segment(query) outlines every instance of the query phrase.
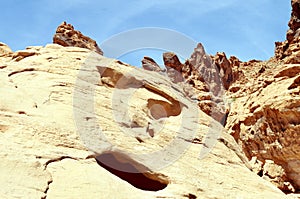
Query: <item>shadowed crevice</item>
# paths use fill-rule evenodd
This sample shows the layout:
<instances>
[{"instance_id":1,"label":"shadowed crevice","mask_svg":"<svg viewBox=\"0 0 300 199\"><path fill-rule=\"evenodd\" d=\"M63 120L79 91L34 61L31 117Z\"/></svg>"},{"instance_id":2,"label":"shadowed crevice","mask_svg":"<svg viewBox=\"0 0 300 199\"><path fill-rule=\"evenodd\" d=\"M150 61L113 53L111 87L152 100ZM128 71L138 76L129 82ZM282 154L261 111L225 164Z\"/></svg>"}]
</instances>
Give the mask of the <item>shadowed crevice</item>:
<instances>
[{"instance_id":1,"label":"shadowed crevice","mask_svg":"<svg viewBox=\"0 0 300 199\"><path fill-rule=\"evenodd\" d=\"M120 154L107 153L96 156L96 160L99 165L104 168L111 173L126 181L135 187L142 190L151 191L158 191L166 188L169 182L164 175L152 172L149 169L145 170L146 168L145 166L141 165L128 157L120 157Z\"/></svg>"}]
</instances>

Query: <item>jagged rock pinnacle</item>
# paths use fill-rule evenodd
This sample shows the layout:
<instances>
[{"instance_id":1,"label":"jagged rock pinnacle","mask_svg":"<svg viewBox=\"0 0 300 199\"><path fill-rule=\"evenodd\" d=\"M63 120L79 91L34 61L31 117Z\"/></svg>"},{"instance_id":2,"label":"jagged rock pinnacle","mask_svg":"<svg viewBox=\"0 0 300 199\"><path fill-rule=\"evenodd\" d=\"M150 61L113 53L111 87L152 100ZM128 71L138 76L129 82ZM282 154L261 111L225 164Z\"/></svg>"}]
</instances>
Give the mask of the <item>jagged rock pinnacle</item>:
<instances>
[{"instance_id":1,"label":"jagged rock pinnacle","mask_svg":"<svg viewBox=\"0 0 300 199\"><path fill-rule=\"evenodd\" d=\"M103 55L103 51L99 48L95 40L91 39L91 38L84 35L79 31L75 30L73 26L70 24L65 23L67 22L63 22L62 24L58 26L55 34L53 37L53 43L61 45L66 47L67 46L86 48L90 50L98 53L102 55Z\"/></svg>"}]
</instances>

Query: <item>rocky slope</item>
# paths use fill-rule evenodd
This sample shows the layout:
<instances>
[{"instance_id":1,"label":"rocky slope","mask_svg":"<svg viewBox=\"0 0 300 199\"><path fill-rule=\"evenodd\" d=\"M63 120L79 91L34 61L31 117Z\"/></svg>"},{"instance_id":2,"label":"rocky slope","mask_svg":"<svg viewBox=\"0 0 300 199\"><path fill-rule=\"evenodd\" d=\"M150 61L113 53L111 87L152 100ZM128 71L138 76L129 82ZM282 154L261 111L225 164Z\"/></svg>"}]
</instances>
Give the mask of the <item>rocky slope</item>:
<instances>
[{"instance_id":1,"label":"rocky slope","mask_svg":"<svg viewBox=\"0 0 300 199\"><path fill-rule=\"evenodd\" d=\"M231 137L223 133L213 150L203 159L198 159L207 132L216 133L224 131L222 126L204 113L197 111L197 106L185 97L183 90L167 78L156 73L132 67L115 60L109 59L85 49L73 47L64 47L54 44L50 44L45 47L33 47L1 57L0 90L1 94L0 113L1 146L0 155L2 159L0 172L2 188L0 194L2 198L70 198L142 198L222 198L234 198L238 196L245 198L281 198L285 196L281 191L249 170L245 165ZM108 164L115 161L120 165L124 162L143 174L139 175L128 171L119 174L100 162ZM88 112L90 104L95 105L95 112ZM101 126L102 135L95 126L95 122ZM131 153L141 151L144 155ZM119 110L128 110L128 114Z\"/></svg>"},{"instance_id":2,"label":"rocky slope","mask_svg":"<svg viewBox=\"0 0 300 199\"><path fill-rule=\"evenodd\" d=\"M281 61L274 58L265 62L253 60L248 62L240 62L237 58L233 57L227 59L225 53L219 53L211 58L215 61L212 63L210 58L207 62L198 62L202 68L194 64L190 64L189 60L184 64L179 63L171 66L178 71L181 77L185 77L180 81L186 83L193 87L193 94L192 99L194 98L198 101L198 105L201 110L224 125L228 133L232 135L243 150L254 169L254 172L271 182L285 192L298 192L300 183L300 147L300 110L300 98L299 94L300 64L285 64ZM206 56L200 43L194 52L204 52L200 57ZM192 57L198 57L193 54ZM284 58L286 61L289 57ZM168 63L164 64L168 67ZM198 73L199 69L202 73Z\"/></svg>"},{"instance_id":3,"label":"rocky slope","mask_svg":"<svg viewBox=\"0 0 300 199\"><path fill-rule=\"evenodd\" d=\"M233 101L230 104L230 112L228 116L226 127L243 149L249 160L251 160L258 174L274 184L282 190L289 192L296 192L300 190L300 94L300 61L299 56L300 50L299 29L300 14L299 16L300 4L300 0L292 0L292 12L289 24L290 29L287 32L287 40L283 42L276 42L275 57L266 62L254 62L240 65L239 69L244 74L228 89L227 96Z\"/></svg>"},{"instance_id":4,"label":"rocky slope","mask_svg":"<svg viewBox=\"0 0 300 199\"><path fill-rule=\"evenodd\" d=\"M300 30L300 1L298 0L293 0L291 1L292 7L292 11L290 20L288 24L289 28L291 28L287 31L286 40L287 41L281 42L276 42L276 44L275 55L278 60L282 60L285 62L283 63L292 64L296 64L300 62L300 56L299 52L300 48L299 44L300 40L300 34L299 36Z\"/></svg>"},{"instance_id":5,"label":"rocky slope","mask_svg":"<svg viewBox=\"0 0 300 199\"><path fill-rule=\"evenodd\" d=\"M300 65L294 64L284 64L274 59L264 62L253 60L249 62L243 63L232 57L228 60L223 52L212 57L214 63L209 62L201 65L205 68L200 70L198 66L190 65L188 60L185 64L178 63L171 67L180 73L179 77L185 77L179 82L185 82L193 87L192 98L197 99L199 108L207 114L221 123L235 139L242 148L247 157L251 162L254 172L273 183L282 190L288 192L296 192L299 190L300 168L299 156L300 146L299 122L300 114L299 79ZM199 51L199 47L203 49L200 44L195 50L195 52ZM168 71L168 63L165 64ZM202 70L202 74L197 72ZM185 71L190 71L187 75ZM192 57L198 57L193 54ZM215 77L211 80L209 77ZM190 66L188 70L185 69Z\"/></svg>"},{"instance_id":6,"label":"rocky slope","mask_svg":"<svg viewBox=\"0 0 300 199\"><path fill-rule=\"evenodd\" d=\"M275 56L269 60L264 62L255 60L246 62L242 62L233 56L228 59L224 53L218 53L214 56L209 57L205 53L203 46L199 44L189 60L182 64L174 53L164 53L163 57L167 71L171 68L179 73L176 76L178 80L173 82L184 82L192 87L192 94L187 96L198 101L199 108L207 114L221 123L235 139L242 148L253 168L255 173L272 183L285 192L299 192L300 186L300 133L300 99L299 94L300 84L300 61L299 57L300 49L300 37L299 33L300 27L300 17L299 13L300 7L300 2L297 0L292 0L292 12L289 24L290 29L287 32L287 40L283 42L276 42Z\"/></svg>"},{"instance_id":7,"label":"rocky slope","mask_svg":"<svg viewBox=\"0 0 300 199\"><path fill-rule=\"evenodd\" d=\"M168 52L163 54L166 70L162 69L149 57L144 57L142 70L116 60L103 57L103 53L94 40L83 35L71 25L64 23L59 26L54 37L54 44L49 44L44 47L37 46L14 52L5 44L0 43L0 156L3 160L0 164L1 198L164 198L297 198L297 195L288 195L284 193L299 192L300 186L300 135L300 92L299 37L298 33L299 9L299 1L292 0L293 9L286 41L276 44L276 55L267 62L256 61L242 62L233 56L228 59L224 53L218 53L214 56L207 55L202 45L198 44L190 58L183 64L174 53Z\"/></svg>"},{"instance_id":8,"label":"rocky slope","mask_svg":"<svg viewBox=\"0 0 300 199\"><path fill-rule=\"evenodd\" d=\"M230 112L227 119L226 127L230 133L242 147L249 160L251 160L255 168L255 172L277 185L280 189L293 192L299 188L300 148L300 122L299 118L300 114L299 109L300 105L299 86L299 77L300 65L287 65L275 63L271 61L252 64L251 66L241 67L243 72L244 76L234 83L227 94L231 100L230 107Z\"/></svg>"}]
</instances>

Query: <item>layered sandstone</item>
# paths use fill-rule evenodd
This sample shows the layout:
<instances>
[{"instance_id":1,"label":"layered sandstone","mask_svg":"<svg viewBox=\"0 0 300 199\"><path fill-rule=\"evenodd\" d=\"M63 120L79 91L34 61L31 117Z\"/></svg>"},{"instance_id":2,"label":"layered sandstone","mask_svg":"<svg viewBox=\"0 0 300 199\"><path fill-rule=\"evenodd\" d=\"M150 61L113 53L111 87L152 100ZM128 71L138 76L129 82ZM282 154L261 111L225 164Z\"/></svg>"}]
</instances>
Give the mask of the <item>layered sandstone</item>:
<instances>
[{"instance_id":1,"label":"layered sandstone","mask_svg":"<svg viewBox=\"0 0 300 199\"><path fill-rule=\"evenodd\" d=\"M300 187L300 95L299 0L292 0L292 13L286 41L276 43L276 56L268 61L251 60L245 63L233 56L228 59L224 53L218 53L214 56L207 55L202 44L198 44L190 58L182 64L176 54L169 52L163 54L166 70L160 68L156 62L149 57L145 57L142 62L144 70L123 63L117 60L105 58L95 41L83 35L71 25L64 23L59 26L54 37L54 44L44 46L32 46L14 53L5 43L0 43L0 149L0 172L0 198L174 198L287 198L286 194L294 192L289 198L298 198Z\"/></svg>"},{"instance_id":2,"label":"layered sandstone","mask_svg":"<svg viewBox=\"0 0 300 199\"><path fill-rule=\"evenodd\" d=\"M272 59L268 61L251 60L247 62L242 62L233 56L228 59L224 53L218 53L214 56L207 56L202 44L198 44L190 58L183 65L179 60L177 56L173 53L164 53L163 56L166 68L177 72L176 75L178 81L174 81L174 77L167 73L171 80L185 88L189 85L187 96L197 101L199 108L214 119L224 124L229 133L233 136L242 148L247 157L251 162L254 172L271 182L283 191L290 192L295 192L299 191L300 181L300 156L299 152L300 140L299 134L300 130L299 114L300 100L299 95L300 69L298 55L300 51L299 30L299 13L300 5L299 1L292 1L292 13L287 34L287 40L281 43L276 42L276 59Z\"/></svg>"},{"instance_id":3,"label":"layered sandstone","mask_svg":"<svg viewBox=\"0 0 300 199\"><path fill-rule=\"evenodd\" d=\"M136 68L112 59L107 58L83 48L71 47L65 48L54 43L43 47L31 47L32 54L19 60L0 58L1 63L7 66L0 69L0 92L2 97L0 103L0 156L2 160L0 167L1 184L0 195L5 198L63 198L123 198L129 196L133 198L250 198L284 198L285 194L247 168L247 164L233 138L227 136L222 126L197 108L196 104L186 97L182 88L178 85L173 83L165 76L157 73ZM208 146L207 140L212 139L216 135L221 135L211 152L201 159L199 157L200 151Z\"/></svg>"},{"instance_id":4,"label":"layered sandstone","mask_svg":"<svg viewBox=\"0 0 300 199\"><path fill-rule=\"evenodd\" d=\"M232 85L232 91L227 93L231 100L230 105L230 112L227 119L227 123L226 127L241 146L246 154L249 160L252 160L258 174L263 175L283 190L292 192L299 189L300 159L300 119L300 114L299 109L300 105L299 88L299 78L300 65L284 65L272 62L262 62L260 63L252 64L250 68L246 67L242 68L243 72L245 76ZM269 166L265 166L270 161L281 170L273 177L272 171L268 170Z\"/></svg>"}]
</instances>

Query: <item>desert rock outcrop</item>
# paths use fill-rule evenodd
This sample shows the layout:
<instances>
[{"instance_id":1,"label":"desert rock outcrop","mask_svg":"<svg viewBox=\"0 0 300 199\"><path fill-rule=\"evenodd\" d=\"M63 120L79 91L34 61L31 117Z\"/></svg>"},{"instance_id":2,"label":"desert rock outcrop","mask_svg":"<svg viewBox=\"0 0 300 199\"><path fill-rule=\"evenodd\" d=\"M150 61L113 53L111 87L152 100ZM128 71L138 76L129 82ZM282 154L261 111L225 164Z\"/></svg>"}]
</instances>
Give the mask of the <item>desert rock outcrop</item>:
<instances>
[{"instance_id":1,"label":"desert rock outcrop","mask_svg":"<svg viewBox=\"0 0 300 199\"><path fill-rule=\"evenodd\" d=\"M8 46L4 43L0 42L0 56L2 57L7 56L11 56L13 52L12 51L9 47L10 46Z\"/></svg>"},{"instance_id":2,"label":"desert rock outcrop","mask_svg":"<svg viewBox=\"0 0 300 199\"><path fill-rule=\"evenodd\" d=\"M99 55L83 48L71 47L67 48L54 44L50 44L45 47L30 49L35 53L18 61L12 60L6 63L7 67L1 69L0 88L1 97L0 108L0 117L1 145L0 156L3 160L0 165L1 185L0 195L6 198L18 198L30 195L33 198L78 198L83 196L87 198L106 198L110 197L121 198L128 196L132 198L206 198L233 198L237 197L250 198L284 198L285 194L247 168L245 158L232 137L226 134L220 124L199 110L195 104L185 96L181 87L171 82L167 77L151 71L142 70ZM199 159L199 154L202 149L207 147L206 141L220 133L220 137L211 151L204 159ZM142 173L117 172L111 164L122 165ZM98 129L99 124L102 132Z\"/></svg>"},{"instance_id":3,"label":"desert rock outcrop","mask_svg":"<svg viewBox=\"0 0 300 199\"><path fill-rule=\"evenodd\" d=\"M300 1L298 0L292 0L292 9L291 16L290 20L288 24L289 28L286 35L286 41L282 42L276 42L275 56L278 60L282 60L287 64L295 64L300 62L300 44L299 46L300 40Z\"/></svg>"},{"instance_id":4,"label":"desert rock outcrop","mask_svg":"<svg viewBox=\"0 0 300 199\"><path fill-rule=\"evenodd\" d=\"M151 58L146 56L147 57L144 57L142 61L142 65L143 69L151 71L161 72L164 70L162 69L161 69L159 65Z\"/></svg>"},{"instance_id":5,"label":"desert rock outcrop","mask_svg":"<svg viewBox=\"0 0 300 199\"><path fill-rule=\"evenodd\" d=\"M267 61L251 60L245 63L233 56L228 59L224 53L218 53L214 56L207 55L202 44L198 44L190 58L182 64L175 53L167 52L162 55L167 70L162 69L152 58L146 56L142 61L143 69L134 67L120 61L104 57L103 53L94 40L75 30L73 26L65 22L58 27L53 39L54 43L43 46L33 46L14 52L4 43L0 43L0 159L0 198L7 198L111 198L245 198L299 198L300 184L300 48L299 32L300 28L299 0L292 0L292 13L286 41L276 43L275 57ZM296 194L287 196L287 192Z\"/></svg>"},{"instance_id":6,"label":"desert rock outcrop","mask_svg":"<svg viewBox=\"0 0 300 199\"><path fill-rule=\"evenodd\" d=\"M92 39L91 38L84 35L79 31L75 30L73 26L70 24L66 24L68 23L64 22L60 25L59 25L54 36L53 37L53 43L61 45L65 47L69 46L74 47L86 48L90 50L99 53L100 55L104 55L103 54L102 50L98 47L97 42Z\"/></svg>"},{"instance_id":7,"label":"desert rock outcrop","mask_svg":"<svg viewBox=\"0 0 300 199\"><path fill-rule=\"evenodd\" d=\"M300 105L299 90L299 73L292 72L299 70L299 66L295 65L284 65L272 62L264 62L251 65L251 69L247 67L241 68L245 76L237 81L232 87L239 88L232 92L227 93L231 100L229 113L226 126L244 150L248 158L254 160L254 164L262 164L257 171L257 173L269 173L264 166L269 160L274 162L273 164L282 168L281 174L276 177L277 179L270 177L271 181L277 181L278 187L285 191L299 189L300 147L300 119L300 114L299 109ZM260 73L262 67L265 71Z\"/></svg>"},{"instance_id":8,"label":"desert rock outcrop","mask_svg":"<svg viewBox=\"0 0 300 199\"><path fill-rule=\"evenodd\" d=\"M169 67L179 72L178 76L183 77L185 84L190 85L192 92L188 96L192 99L197 99L200 109L213 118L222 123L239 144L250 161L256 173L274 184L282 190L288 192L295 192L299 191L300 180L300 147L299 137L300 117L299 113L300 102L299 93L300 71L299 62L300 44L299 35L300 19L299 15L300 5L300 1L292 0L292 13L287 34L287 40L283 42L276 42L276 48L275 57L267 61L251 60L247 62L242 62L232 55L228 60L225 53L218 53L214 56L207 56L202 45L198 44L190 58L183 64L179 62L177 56L173 53L166 53L163 55L166 67Z\"/></svg>"},{"instance_id":9,"label":"desert rock outcrop","mask_svg":"<svg viewBox=\"0 0 300 199\"><path fill-rule=\"evenodd\" d=\"M243 149L249 160L252 159L252 163L255 168L257 173L273 183L282 190L289 192L293 192L300 189L300 130L300 113L299 82L300 76L299 56L300 48L297 47L300 43L298 32L299 32L299 1L292 0L292 13L289 25L290 28L287 32L287 40L283 42L277 42L275 56L276 57L264 62L254 60L247 63L240 63L239 70L243 73L229 89L227 95L231 100L229 113L226 127Z\"/></svg>"}]
</instances>

